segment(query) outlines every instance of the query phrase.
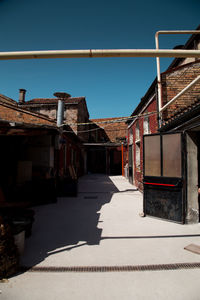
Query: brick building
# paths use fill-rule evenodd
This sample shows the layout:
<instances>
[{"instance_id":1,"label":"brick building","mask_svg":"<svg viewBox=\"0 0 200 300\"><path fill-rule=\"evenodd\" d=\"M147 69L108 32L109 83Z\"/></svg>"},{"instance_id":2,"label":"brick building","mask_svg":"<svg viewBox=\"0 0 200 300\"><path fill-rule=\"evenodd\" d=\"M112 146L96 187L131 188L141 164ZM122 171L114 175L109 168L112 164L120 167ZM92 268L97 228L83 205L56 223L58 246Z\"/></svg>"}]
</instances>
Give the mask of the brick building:
<instances>
[{"instance_id":1,"label":"brick building","mask_svg":"<svg viewBox=\"0 0 200 300\"><path fill-rule=\"evenodd\" d=\"M83 141L88 141L87 125L77 125L77 123L88 123L89 119L89 113L88 111L85 97L70 97L64 101L64 124L69 124L72 129L77 136ZM36 98L31 100L25 101L25 96L26 90L20 89L23 94L19 102L22 107L36 113L39 113L47 116L55 121L57 120L58 98Z\"/></svg>"},{"instance_id":2,"label":"brick building","mask_svg":"<svg viewBox=\"0 0 200 300\"><path fill-rule=\"evenodd\" d=\"M0 162L1 166L0 173L0 181L1 187L4 191L7 199L12 199L13 195L22 199L29 193L28 200L38 191L38 195L32 200L47 201L56 197L55 193L49 193L52 189L48 186L48 182L55 182L62 178L73 176L72 171L74 172L74 176L80 176L83 172L83 163L81 159L82 144L80 140L68 125L64 125L62 129L58 128L55 121L44 114L36 113L26 109L15 101L3 95L0 95L0 139L1 143L0 156ZM41 184L43 189L40 190Z\"/></svg>"},{"instance_id":3,"label":"brick building","mask_svg":"<svg viewBox=\"0 0 200 300\"><path fill-rule=\"evenodd\" d=\"M157 96L157 80L156 78L132 114L133 120L128 122L129 173L129 180L137 186L140 190L144 190L144 213L150 215L183 223L190 223L199 221L199 208L197 187L199 178L198 171L199 167L198 160L198 117L200 102L200 85L199 80L173 102L166 107L160 115L158 111ZM171 64L167 70L161 74L162 96L162 107L167 104L170 100L185 88L200 75L200 61L196 59L182 59L176 58ZM193 35L183 48L188 49L200 48L200 35ZM195 176L192 176L191 167L195 167ZM196 149L194 155L192 149ZM193 125L195 129L191 129Z\"/></svg>"},{"instance_id":4,"label":"brick building","mask_svg":"<svg viewBox=\"0 0 200 300\"><path fill-rule=\"evenodd\" d=\"M127 131L127 127L125 121L123 121L123 118L105 118L103 119L92 119L90 125L89 138L88 142L84 144L87 150L87 155L86 159L87 171L93 173L103 173L113 175L119 175L123 174L125 165L127 160L126 141Z\"/></svg>"}]
</instances>

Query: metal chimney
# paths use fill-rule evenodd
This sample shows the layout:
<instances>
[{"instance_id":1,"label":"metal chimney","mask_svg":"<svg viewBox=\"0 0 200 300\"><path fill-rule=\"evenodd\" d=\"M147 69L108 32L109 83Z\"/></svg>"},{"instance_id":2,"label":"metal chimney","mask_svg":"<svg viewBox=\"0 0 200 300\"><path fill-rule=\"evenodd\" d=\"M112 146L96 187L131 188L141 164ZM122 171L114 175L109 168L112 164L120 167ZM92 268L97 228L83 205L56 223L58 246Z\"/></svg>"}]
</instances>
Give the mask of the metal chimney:
<instances>
[{"instance_id":1,"label":"metal chimney","mask_svg":"<svg viewBox=\"0 0 200 300\"><path fill-rule=\"evenodd\" d=\"M57 125L58 127L62 126L63 122L64 114L64 101L70 97L71 97L71 95L67 93L61 92L56 92L55 94L54 92L54 97L55 95L58 99L58 103L57 120Z\"/></svg>"},{"instance_id":2,"label":"metal chimney","mask_svg":"<svg viewBox=\"0 0 200 300\"><path fill-rule=\"evenodd\" d=\"M19 89L19 104L24 104L25 102L25 98L26 90L24 89Z\"/></svg>"}]
</instances>

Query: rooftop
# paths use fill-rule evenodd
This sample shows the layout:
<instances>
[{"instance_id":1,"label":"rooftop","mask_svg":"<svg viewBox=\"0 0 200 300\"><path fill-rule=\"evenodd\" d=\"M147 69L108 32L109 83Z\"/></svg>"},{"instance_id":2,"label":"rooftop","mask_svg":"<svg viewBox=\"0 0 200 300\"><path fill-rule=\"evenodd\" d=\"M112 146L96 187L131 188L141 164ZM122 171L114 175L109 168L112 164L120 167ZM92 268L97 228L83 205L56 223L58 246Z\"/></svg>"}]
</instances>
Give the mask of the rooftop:
<instances>
[{"instance_id":1,"label":"rooftop","mask_svg":"<svg viewBox=\"0 0 200 300\"><path fill-rule=\"evenodd\" d=\"M24 105L28 105L41 104L49 104L47 105L55 104L53 105L57 104L59 99L57 98L35 98L30 100L29 100L24 103ZM85 100L85 97L71 97L63 101L67 104L78 104L82 101Z\"/></svg>"}]
</instances>

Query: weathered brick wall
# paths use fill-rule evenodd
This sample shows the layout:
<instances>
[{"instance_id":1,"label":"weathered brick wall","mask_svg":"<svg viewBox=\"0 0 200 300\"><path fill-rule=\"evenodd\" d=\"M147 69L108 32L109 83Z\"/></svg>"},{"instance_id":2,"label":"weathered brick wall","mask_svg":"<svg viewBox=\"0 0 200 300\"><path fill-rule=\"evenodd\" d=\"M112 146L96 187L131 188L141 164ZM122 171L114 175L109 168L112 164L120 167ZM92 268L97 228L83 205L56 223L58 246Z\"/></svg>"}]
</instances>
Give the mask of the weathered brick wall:
<instances>
[{"instance_id":1,"label":"weathered brick wall","mask_svg":"<svg viewBox=\"0 0 200 300\"><path fill-rule=\"evenodd\" d=\"M80 139L84 141L88 141L89 132L81 132L79 131L84 131L88 129L87 126L78 126L77 123L85 123L89 122L87 108L85 103L84 105L84 101L79 101L79 102L72 104L74 103L65 103L64 112L64 123L69 124L75 134L77 134ZM42 114L47 116L53 120L56 121L57 117L57 103L55 104L46 105L38 103L34 105L26 105L26 108L30 110L31 111Z\"/></svg>"},{"instance_id":2,"label":"weathered brick wall","mask_svg":"<svg viewBox=\"0 0 200 300\"><path fill-rule=\"evenodd\" d=\"M92 122L97 124L98 127L103 129L109 141L114 142L118 142L121 140L125 139L127 135L127 126L125 122L117 122L115 121L121 118L105 118L103 119L95 119L91 120ZM105 122L105 123L101 123L101 122ZM107 121L109 123L106 123ZM98 136L101 137L101 135Z\"/></svg>"},{"instance_id":3,"label":"weathered brick wall","mask_svg":"<svg viewBox=\"0 0 200 300\"><path fill-rule=\"evenodd\" d=\"M78 131L77 125L70 125L73 124L77 124L78 120L78 111L77 106L70 106L72 107L67 107L67 109L65 111L65 119L67 124L69 124L73 131L77 134L77 129Z\"/></svg>"},{"instance_id":4,"label":"weathered brick wall","mask_svg":"<svg viewBox=\"0 0 200 300\"><path fill-rule=\"evenodd\" d=\"M51 125L55 125L55 123L47 118L42 116L40 117L28 111L23 110L15 106L8 106L5 104L0 103L0 118L3 120L5 120L13 122L18 122L36 124Z\"/></svg>"},{"instance_id":5,"label":"weathered brick wall","mask_svg":"<svg viewBox=\"0 0 200 300\"><path fill-rule=\"evenodd\" d=\"M134 174L133 173L134 183L138 189L142 191L143 189L143 144L144 124L144 117L140 117L137 121L135 121L129 130L129 134L130 134L130 130L132 130L133 136L133 164L134 164L133 168ZM149 104L144 113L154 113L148 116L149 120L149 130L150 128L149 134L151 134L156 133L158 128L157 115L156 109L157 107L156 98L154 98L152 102ZM136 167L136 150L137 145L141 148L140 149L140 167ZM138 139L136 135L136 129L137 123L138 121L140 136L140 143L135 144Z\"/></svg>"},{"instance_id":6,"label":"weathered brick wall","mask_svg":"<svg viewBox=\"0 0 200 300\"><path fill-rule=\"evenodd\" d=\"M174 70L168 71L162 74L162 99L163 105L168 102L196 78L200 73L200 61L192 63L182 66L175 68ZM180 109L184 109L195 103L200 95L200 81L193 86L184 94L174 102L164 111L163 116L164 121L167 120L175 115L176 111Z\"/></svg>"},{"instance_id":7,"label":"weathered brick wall","mask_svg":"<svg viewBox=\"0 0 200 300\"><path fill-rule=\"evenodd\" d=\"M78 113L77 117L78 119L78 123L89 123L89 115L87 110L86 103L82 101L78 103ZM86 131L89 129L89 125L79 125L77 129L78 131L78 136L82 141L87 142L88 142L89 138L89 132Z\"/></svg>"},{"instance_id":8,"label":"weathered brick wall","mask_svg":"<svg viewBox=\"0 0 200 300\"><path fill-rule=\"evenodd\" d=\"M35 113L37 113L45 115L49 118L50 118L55 121L56 121L57 115L57 106L47 105L43 106L45 105L37 105L39 106L33 105L24 105L20 107L22 108L26 108L26 109Z\"/></svg>"},{"instance_id":9,"label":"weathered brick wall","mask_svg":"<svg viewBox=\"0 0 200 300\"><path fill-rule=\"evenodd\" d=\"M151 134L156 133L158 129L157 112L157 105L156 96L154 99L147 108L146 112L147 111L149 113L153 112L153 114L149 115L149 119L150 131Z\"/></svg>"},{"instance_id":10,"label":"weathered brick wall","mask_svg":"<svg viewBox=\"0 0 200 300\"><path fill-rule=\"evenodd\" d=\"M46 109L42 108L43 109L37 109L38 112L42 114L46 115L50 118L56 121L57 115L57 111L56 107L50 108L52 107L47 107Z\"/></svg>"}]
</instances>

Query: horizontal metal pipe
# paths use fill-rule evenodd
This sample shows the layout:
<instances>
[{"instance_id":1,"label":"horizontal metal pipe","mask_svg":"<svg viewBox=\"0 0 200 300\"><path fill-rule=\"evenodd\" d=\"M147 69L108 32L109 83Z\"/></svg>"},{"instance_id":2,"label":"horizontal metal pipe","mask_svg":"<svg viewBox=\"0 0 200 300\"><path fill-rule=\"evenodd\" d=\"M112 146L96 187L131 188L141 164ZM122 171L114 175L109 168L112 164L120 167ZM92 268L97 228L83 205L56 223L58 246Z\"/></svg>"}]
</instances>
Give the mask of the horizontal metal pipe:
<instances>
[{"instance_id":1,"label":"horizontal metal pipe","mask_svg":"<svg viewBox=\"0 0 200 300\"><path fill-rule=\"evenodd\" d=\"M169 49L158 49L160 50L154 49L93 49L95 50L89 49L91 50L61 50L39 51L30 51L8 52L0 52L0 60L4 60L27 59L33 59L66 58L77 58L98 57L193 57L200 58L200 50L187 50L177 49L173 50Z\"/></svg>"},{"instance_id":2,"label":"horizontal metal pipe","mask_svg":"<svg viewBox=\"0 0 200 300\"><path fill-rule=\"evenodd\" d=\"M162 31L158 31L157 30L156 35L161 34L200 34L200 30L160 30Z\"/></svg>"}]
</instances>

